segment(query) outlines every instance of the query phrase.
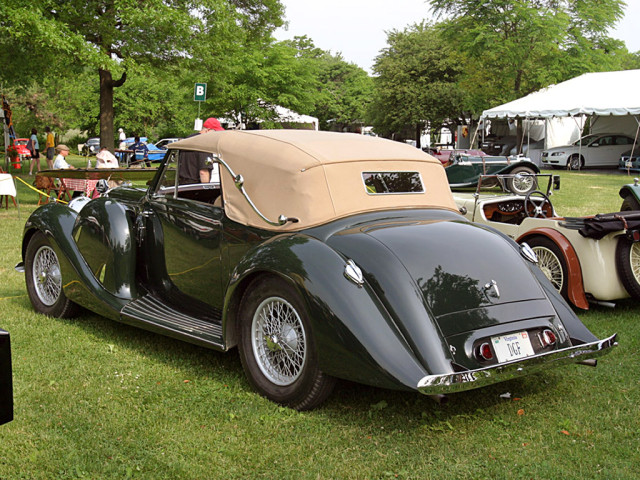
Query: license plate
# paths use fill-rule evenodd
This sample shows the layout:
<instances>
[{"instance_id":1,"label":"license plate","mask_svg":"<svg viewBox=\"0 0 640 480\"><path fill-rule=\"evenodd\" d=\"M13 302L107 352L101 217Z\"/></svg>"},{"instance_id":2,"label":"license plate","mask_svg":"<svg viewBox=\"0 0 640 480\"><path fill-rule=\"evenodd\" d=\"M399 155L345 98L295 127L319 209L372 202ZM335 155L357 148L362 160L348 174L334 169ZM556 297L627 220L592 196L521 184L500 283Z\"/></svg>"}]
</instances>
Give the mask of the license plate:
<instances>
[{"instance_id":1,"label":"license plate","mask_svg":"<svg viewBox=\"0 0 640 480\"><path fill-rule=\"evenodd\" d=\"M535 355L533 350L529 336L527 332L523 331L506 335L498 336L491 338L494 350L496 354L498 362L501 363L515 360Z\"/></svg>"},{"instance_id":2,"label":"license plate","mask_svg":"<svg viewBox=\"0 0 640 480\"><path fill-rule=\"evenodd\" d=\"M626 161L625 163L625 167L628 168L632 168L633 166L633 162L631 161Z\"/></svg>"}]
</instances>

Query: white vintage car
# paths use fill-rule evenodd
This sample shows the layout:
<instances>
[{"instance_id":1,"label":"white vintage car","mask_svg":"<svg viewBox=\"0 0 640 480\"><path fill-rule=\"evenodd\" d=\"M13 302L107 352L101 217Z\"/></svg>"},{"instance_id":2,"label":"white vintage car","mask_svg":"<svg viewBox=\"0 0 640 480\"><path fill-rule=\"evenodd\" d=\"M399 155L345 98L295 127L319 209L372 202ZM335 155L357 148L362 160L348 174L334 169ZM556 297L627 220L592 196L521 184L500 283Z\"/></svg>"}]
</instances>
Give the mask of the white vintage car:
<instances>
[{"instance_id":1,"label":"white vintage car","mask_svg":"<svg viewBox=\"0 0 640 480\"><path fill-rule=\"evenodd\" d=\"M640 212L634 211L573 218L557 216L550 199L553 176L548 174L538 174L538 186L545 183L544 177L549 178L546 193L537 190L524 196L510 194L482 193L479 188L473 193L454 192L454 199L463 214L474 222L491 226L520 243L528 243L537 254L539 266L555 287L570 303L582 309L589 309L589 303L609 303L615 300L631 297L640 299ZM508 176L498 176L500 182L508 182ZM483 177L478 183L488 180Z\"/></svg>"}]
</instances>

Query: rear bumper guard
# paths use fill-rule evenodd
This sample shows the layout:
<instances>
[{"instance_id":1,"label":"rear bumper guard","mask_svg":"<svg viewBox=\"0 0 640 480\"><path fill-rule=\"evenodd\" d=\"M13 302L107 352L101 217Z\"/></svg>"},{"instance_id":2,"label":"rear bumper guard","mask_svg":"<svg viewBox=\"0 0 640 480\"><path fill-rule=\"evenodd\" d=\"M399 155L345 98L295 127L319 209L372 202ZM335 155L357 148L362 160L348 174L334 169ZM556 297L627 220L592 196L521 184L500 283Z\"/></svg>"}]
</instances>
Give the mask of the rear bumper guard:
<instances>
[{"instance_id":1,"label":"rear bumper guard","mask_svg":"<svg viewBox=\"0 0 640 480\"><path fill-rule=\"evenodd\" d=\"M431 395L454 393L477 388L534 373L539 370L579 362L601 356L611 351L611 347L617 346L617 333L605 339L570 347L538 355L515 361L479 369L453 373L425 376L418 383L417 388L420 393Z\"/></svg>"}]
</instances>

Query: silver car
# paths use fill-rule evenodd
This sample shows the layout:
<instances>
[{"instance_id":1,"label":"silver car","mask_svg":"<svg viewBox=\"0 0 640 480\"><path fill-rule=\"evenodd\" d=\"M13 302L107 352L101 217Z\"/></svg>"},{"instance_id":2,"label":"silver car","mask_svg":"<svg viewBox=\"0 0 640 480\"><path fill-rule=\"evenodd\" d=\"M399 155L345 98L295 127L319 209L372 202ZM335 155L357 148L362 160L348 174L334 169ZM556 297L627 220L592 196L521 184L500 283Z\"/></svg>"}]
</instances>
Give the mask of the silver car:
<instances>
[{"instance_id":1,"label":"silver car","mask_svg":"<svg viewBox=\"0 0 640 480\"><path fill-rule=\"evenodd\" d=\"M592 167L618 167L618 162L621 154L630 149L634 142L633 138L619 134L591 134L583 137L571 145L556 147L546 150L542 152L541 161L543 165L552 166L555 168L566 168L574 170Z\"/></svg>"}]
</instances>

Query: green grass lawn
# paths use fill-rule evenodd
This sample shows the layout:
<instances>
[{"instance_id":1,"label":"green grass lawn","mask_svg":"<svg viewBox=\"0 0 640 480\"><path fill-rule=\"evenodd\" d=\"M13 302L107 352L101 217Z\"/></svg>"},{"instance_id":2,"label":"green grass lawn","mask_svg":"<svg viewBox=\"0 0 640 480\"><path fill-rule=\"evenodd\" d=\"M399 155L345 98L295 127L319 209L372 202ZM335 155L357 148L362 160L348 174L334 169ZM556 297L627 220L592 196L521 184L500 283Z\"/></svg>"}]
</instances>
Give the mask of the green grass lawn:
<instances>
[{"instance_id":1,"label":"green grass lawn","mask_svg":"<svg viewBox=\"0 0 640 480\"><path fill-rule=\"evenodd\" d=\"M578 315L599 338L618 332L620 345L595 368L575 365L453 396L444 407L419 394L390 391L342 382L321 409L302 414L276 405L253 392L244 377L236 351L218 353L113 322L89 312L74 320L60 320L35 314L27 297L23 275L12 270L19 260L22 227L37 202L37 195L19 184L20 209L0 210L0 326L12 334L15 419L0 428L0 479L108 479L112 478L185 479L231 478L304 479L459 479L618 479L637 478L640 467L640 360L640 307L630 301L620 302L615 309L596 308ZM623 175L562 172L562 187L552 198L559 213L571 216L619 210L621 201L617 193L620 186L633 180ZM83 159L71 157L80 166Z\"/></svg>"}]
</instances>

